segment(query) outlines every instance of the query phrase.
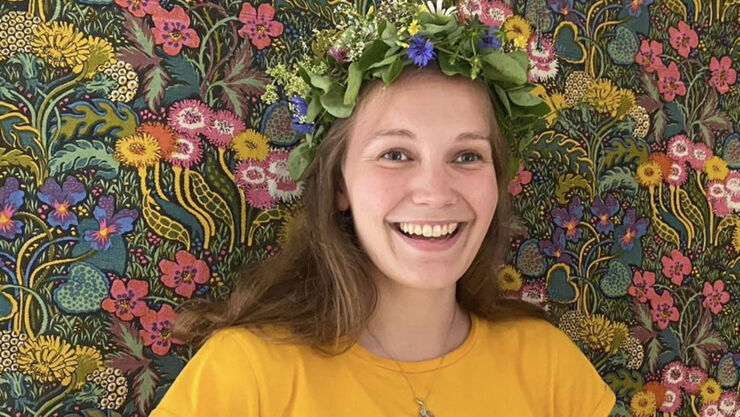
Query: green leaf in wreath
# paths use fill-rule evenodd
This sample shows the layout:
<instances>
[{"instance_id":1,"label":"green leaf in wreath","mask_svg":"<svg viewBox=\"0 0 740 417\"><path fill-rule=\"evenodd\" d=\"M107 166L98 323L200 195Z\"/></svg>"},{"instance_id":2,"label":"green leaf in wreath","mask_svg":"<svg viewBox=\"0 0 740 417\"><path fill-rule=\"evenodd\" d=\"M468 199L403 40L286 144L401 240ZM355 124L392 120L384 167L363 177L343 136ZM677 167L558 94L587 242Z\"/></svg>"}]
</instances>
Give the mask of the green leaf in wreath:
<instances>
[{"instance_id":1,"label":"green leaf in wreath","mask_svg":"<svg viewBox=\"0 0 740 417\"><path fill-rule=\"evenodd\" d=\"M289 155L288 160L288 169L292 178L298 180L302 178L303 174L315 155L315 149L309 146L308 142L303 142L293 149Z\"/></svg>"},{"instance_id":2,"label":"green leaf in wreath","mask_svg":"<svg viewBox=\"0 0 740 417\"><path fill-rule=\"evenodd\" d=\"M320 101L322 105L327 111L331 115L338 118L346 118L350 116L355 104L354 102L347 104L344 103L344 89L338 81L333 81L327 92L320 97Z\"/></svg>"}]
</instances>

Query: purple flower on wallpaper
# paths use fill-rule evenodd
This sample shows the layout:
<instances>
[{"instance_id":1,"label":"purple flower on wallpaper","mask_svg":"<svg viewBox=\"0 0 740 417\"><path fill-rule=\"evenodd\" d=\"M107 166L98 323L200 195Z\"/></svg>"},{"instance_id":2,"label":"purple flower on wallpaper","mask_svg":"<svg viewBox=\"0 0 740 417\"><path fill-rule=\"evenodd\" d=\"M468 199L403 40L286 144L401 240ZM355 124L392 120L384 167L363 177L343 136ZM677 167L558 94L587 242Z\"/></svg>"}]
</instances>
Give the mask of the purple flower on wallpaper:
<instances>
[{"instance_id":1,"label":"purple flower on wallpaper","mask_svg":"<svg viewBox=\"0 0 740 417\"><path fill-rule=\"evenodd\" d=\"M632 248L635 240L640 238L645 235L648 222L647 218L636 220L636 216L635 209L628 209L624 218L623 217L624 230L616 237L620 245L623 249L628 250Z\"/></svg>"},{"instance_id":2,"label":"purple flower on wallpaper","mask_svg":"<svg viewBox=\"0 0 740 417\"><path fill-rule=\"evenodd\" d=\"M592 213L597 219L597 223L595 228L599 233L606 234L614 230L614 226L610 218L615 215L619 210L619 204L615 198L610 194L606 196L606 201L603 201L600 196L596 198L590 209Z\"/></svg>"},{"instance_id":3,"label":"purple flower on wallpaper","mask_svg":"<svg viewBox=\"0 0 740 417\"><path fill-rule=\"evenodd\" d=\"M624 6L626 7L629 14L634 17L639 17L641 13L644 6L648 6L652 4L654 0L624 0Z\"/></svg>"},{"instance_id":4,"label":"purple flower on wallpaper","mask_svg":"<svg viewBox=\"0 0 740 417\"><path fill-rule=\"evenodd\" d=\"M568 254L564 253L566 246L565 234L562 229L556 228L553 233L551 241L544 240L539 242L539 248L547 255L556 258L556 262L562 262L570 264L574 264L574 258Z\"/></svg>"},{"instance_id":5,"label":"purple flower on wallpaper","mask_svg":"<svg viewBox=\"0 0 740 417\"><path fill-rule=\"evenodd\" d=\"M574 196L567 209L557 207L552 209L551 213L554 223L565 230L565 235L566 239L573 242L577 242L582 237L582 230L577 227L582 217L583 211L583 207L578 196Z\"/></svg>"},{"instance_id":6,"label":"purple flower on wallpaper","mask_svg":"<svg viewBox=\"0 0 740 417\"><path fill-rule=\"evenodd\" d=\"M11 177L6 180L4 185L0 189L0 237L11 239L22 232L23 222L11 219L22 205L24 198L24 191L19 190L19 183L16 178Z\"/></svg>"},{"instance_id":7,"label":"purple flower on wallpaper","mask_svg":"<svg viewBox=\"0 0 740 417\"><path fill-rule=\"evenodd\" d=\"M102 196L94 210L94 217L98 222L99 226L98 230L85 231L84 239L89 242L92 247L100 251L106 251L110 246L110 237L116 235L120 235L129 231L133 230L133 223L138 217L138 212L133 209L125 209L115 212L115 204L113 196Z\"/></svg>"},{"instance_id":8,"label":"purple flower on wallpaper","mask_svg":"<svg viewBox=\"0 0 740 417\"><path fill-rule=\"evenodd\" d=\"M48 217L48 223L52 226L58 226L63 230L68 230L70 226L78 224L78 219L75 213L71 211L71 207L77 204L85 198L87 194L85 186L72 176L67 176L61 188L56 179L52 177L48 177L37 193L38 199L53 208Z\"/></svg>"},{"instance_id":9,"label":"purple flower on wallpaper","mask_svg":"<svg viewBox=\"0 0 740 417\"><path fill-rule=\"evenodd\" d=\"M573 8L573 0L548 0L548 6L555 12L559 14L568 15Z\"/></svg>"}]
</instances>

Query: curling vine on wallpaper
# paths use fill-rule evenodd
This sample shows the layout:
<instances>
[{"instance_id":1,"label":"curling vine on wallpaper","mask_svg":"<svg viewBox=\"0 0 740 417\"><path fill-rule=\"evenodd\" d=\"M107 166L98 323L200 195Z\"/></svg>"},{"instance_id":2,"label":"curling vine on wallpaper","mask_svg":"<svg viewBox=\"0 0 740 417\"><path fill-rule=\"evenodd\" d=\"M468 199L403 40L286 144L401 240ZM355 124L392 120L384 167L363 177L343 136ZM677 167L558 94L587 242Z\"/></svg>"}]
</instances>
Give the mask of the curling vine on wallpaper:
<instances>
[{"instance_id":1,"label":"curling vine on wallpaper","mask_svg":"<svg viewBox=\"0 0 740 417\"><path fill-rule=\"evenodd\" d=\"M372 1L29 0L0 2L0 416L144 416L157 403L194 350L169 335L177 304L192 297L225 298L239 265L272 256L289 236L304 187L288 176L287 155L301 136L290 126L300 119L297 107L268 87L272 77L280 74L308 51L340 54L350 61L363 36L331 44L333 28L352 25L352 10L367 9ZM475 18L506 35L485 40L493 48L518 48L530 54L530 79L552 110L546 127L529 145L508 188L519 214L508 263L496 276L509 295L545 305L618 395L614 416L739 416L740 316L738 274L740 270L740 101L737 84L740 3L733 0L596 0L533 0L511 3L490 0L424 1L427 7L445 14L454 5L460 18Z\"/></svg>"}]
</instances>

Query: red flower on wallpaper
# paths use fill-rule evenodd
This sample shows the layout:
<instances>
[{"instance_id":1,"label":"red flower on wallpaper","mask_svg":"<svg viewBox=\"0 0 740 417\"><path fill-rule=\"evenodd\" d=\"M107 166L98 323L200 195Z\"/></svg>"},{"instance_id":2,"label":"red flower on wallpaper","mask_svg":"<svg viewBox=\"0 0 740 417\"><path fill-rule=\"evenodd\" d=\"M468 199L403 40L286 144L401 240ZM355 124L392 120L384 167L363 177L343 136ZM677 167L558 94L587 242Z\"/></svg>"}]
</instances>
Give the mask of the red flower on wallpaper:
<instances>
[{"instance_id":1,"label":"red flower on wallpaper","mask_svg":"<svg viewBox=\"0 0 740 417\"><path fill-rule=\"evenodd\" d=\"M658 77L658 87L660 94L662 94L664 100L671 102L674 100L676 95L684 96L687 90L684 84L680 79L680 75L677 66L675 62L671 62L668 67L662 65L657 69Z\"/></svg>"},{"instance_id":2,"label":"red flower on wallpaper","mask_svg":"<svg viewBox=\"0 0 740 417\"><path fill-rule=\"evenodd\" d=\"M205 261L200 260L185 250L179 250L175 256L176 262L164 259L160 260L159 265L160 270L164 273L161 278L162 282L169 288L174 288L176 294L187 298L191 297L196 288L196 284L206 284L210 279L210 271L208 266Z\"/></svg>"},{"instance_id":3,"label":"red flower on wallpaper","mask_svg":"<svg viewBox=\"0 0 740 417\"><path fill-rule=\"evenodd\" d=\"M692 268L691 262L689 258L683 255L680 251L673 249L670 254L672 256L664 256L660 259L663 266L662 273L670 279L672 283L678 286L682 284L685 275L687 275L691 272Z\"/></svg>"},{"instance_id":4,"label":"red flower on wallpaper","mask_svg":"<svg viewBox=\"0 0 740 417\"><path fill-rule=\"evenodd\" d=\"M719 94L724 94L728 92L731 86L735 84L737 77L737 73L732 67L732 59L728 56L724 56L719 60L715 57L711 57L710 64L711 77L709 81L709 84L716 88Z\"/></svg>"},{"instance_id":5,"label":"red flower on wallpaper","mask_svg":"<svg viewBox=\"0 0 740 417\"><path fill-rule=\"evenodd\" d=\"M636 298L641 303L647 302L649 297L651 297L654 292L653 286L655 283L655 273L644 271L646 272L635 271L633 278L633 283L628 288L628 294Z\"/></svg>"},{"instance_id":6,"label":"red flower on wallpaper","mask_svg":"<svg viewBox=\"0 0 740 417\"><path fill-rule=\"evenodd\" d=\"M524 164L520 160L518 168L518 171L514 178L511 180L508 186L508 190L511 194L515 196L521 193L523 189L523 185L529 184L532 179L532 173L524 169Z\"/></svg>"},{"instance_id":7,"label":"red flower on wallpaper","mask_svg":"<svg viewBox=\"0 0 740 417\"><path fill-rule=\"evenodd\" d=\"M173 56L178 54L184 46L195 48L199 46L200 42L199 36L195 30L189 27L190 23L190 19L181 6L175 6L170 12L160 7L152 12L152 16L155 27L151 29L157 45L162 45L164 52Z\"/></svg>"},{"instance_id":8,"label":"red flower on wallpaper","mask_svg":"<svg viewBox=\"0 0 740 417\"><path fill-rule=\"evenodd\" d=\"M159 8L159 2L156 0L115 0L115 3L122 7L127 9L133 16L140 18L152 13Z\"/></svg>"},{"instance_id":9,"label":"red flower on wallpaper","mask_svg":"<svg viewBox=\"0 0 740 417\"><path fill-rule=\"evenodd\" d=\"M663 52L663 44L654 40L643 39L639 51L635 56L635 62L639 65L648 73L654 73L662 64L660 57Z\"/></svg>"},{"instance_id":10,"label":"red flower on wallpaper","mask_svg":"<svg viewBox=\"0 0 740 417\"><path fill-rule=\"evenodd\" d=\"M651 310L650 311L653 322L655 322L661 330L666 329L671 322L677 322L679 319L679 313L677 309L674 305L674 300L671 294L667 291L663 291L660 295L652 292L650 299Z\"/></svg>"},{"instance_id":11,"label":"red flower on wallpaper","mask_svg":"<svg viewBox=\"0 0 740 417\"><path fill-rule=\"evenodd\" d=\"M703 294L705 298L702 304L705 307L709 308L713 314L718 314L723 309L723 305L727 303L730 299L730 294L724 290L724 282L720 280L716 280L713 285L708 282L704 282Z\"/></svg>"},{"instance_id":12,"label":"red flower on wallpaper","mask_svg":"<svg viewBox=\"0 0 740 417\"><path fill-rule=\"evenodd\" d=\"M691 27L681 20L678 24L678 29L671 27L668 29L669 35L669 41L671 45L678 53L682 57L687 58L689 55L692 49L698 47L698 35Z\"/></svg>"},{"instance_id":13,"label":"red flower on wallpaper","mask_svg":"<svg viewBox=\"0 0 740 417\"><path fill-rule=\"evenodd\" d=\"M238 19L245 25L237 32L242 38L248 36L251 43L259 50L263 49L271 44L271 37L277 37L283 33L284 27L282 23L274 20L275 10L272 5L265 3L259 5L256 10L250 3L244 3L241 10Z\"/></svg>"},{"instance_id":14,"label":"red flower on wallpaper","mask_svg":"<svg viewBox=\"0 0 740 417\"><path fill-rule=\"evenodd\" d=\"M168 304L163 304L159 311L150 310L150 312L139 319L143 329L139 332L145 346L151 346L152 351L156 354L162 356L167 354L171 348L171 344L182 344L182 341L171 336L171 328L176 318L176 314L173 308Z\"/></svg>"},{"instance_id":15,"label":"red flower on wallpaper","mask_svg":"<svg viewBox=\"0 0 740 417\"><path fill-rule=\"evenodd\" d=\"M111 313L115 313L117 317L128 322L135 317L141 317L147 314L150 310L143 298L148 294L149 288L148 281L131 279L126 283L119 279L114 279L110 291L111 297L102 301L101 306L104 310Z\"/></svg>"}]
</instances>

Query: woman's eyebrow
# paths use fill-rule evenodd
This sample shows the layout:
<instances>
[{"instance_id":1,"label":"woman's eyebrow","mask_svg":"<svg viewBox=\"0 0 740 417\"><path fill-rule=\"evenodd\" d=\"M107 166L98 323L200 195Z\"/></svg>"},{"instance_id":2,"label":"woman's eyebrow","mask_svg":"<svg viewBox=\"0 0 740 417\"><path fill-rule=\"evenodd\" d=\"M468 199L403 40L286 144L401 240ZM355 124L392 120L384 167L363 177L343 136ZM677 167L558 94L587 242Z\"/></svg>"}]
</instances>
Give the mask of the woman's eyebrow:
<instances>
[{"instance_id":1,"label":"woman's eyebrow","mask_svg":"<svg viewBox=\"0 0 740 417\"><path fill-rule=\"evenodd\" d=\"M371 134L367 143L368 145L384 137L395 136L405 137L411 139L416 139L416 136L410 131L406 129L392 128L394 129L386 129L374 132ZM455 141L476 140L490 141L490 137L477 132L462 132L456 137Z\"/></svg>"}]
</instances>

